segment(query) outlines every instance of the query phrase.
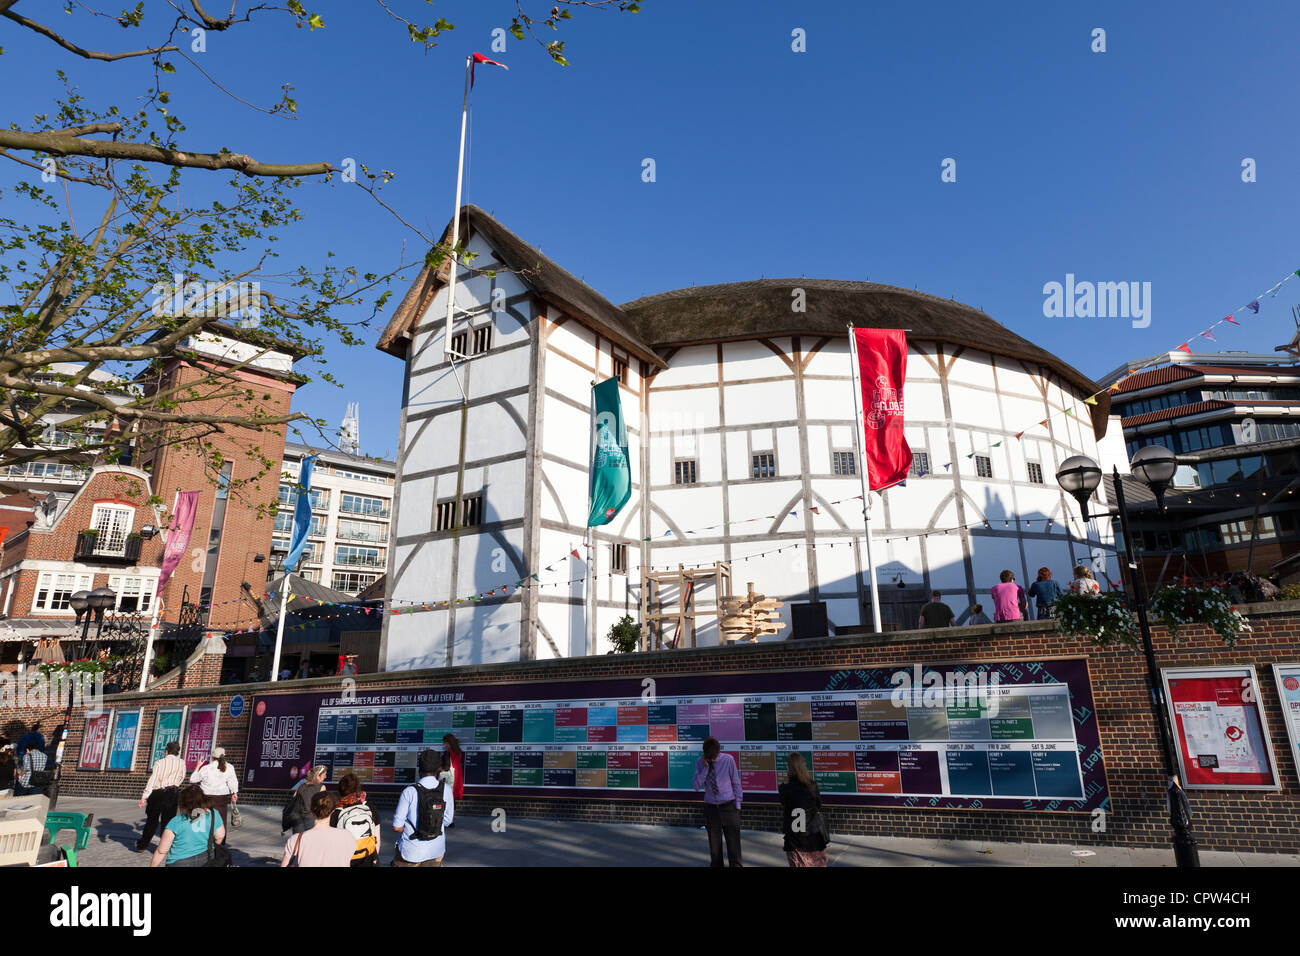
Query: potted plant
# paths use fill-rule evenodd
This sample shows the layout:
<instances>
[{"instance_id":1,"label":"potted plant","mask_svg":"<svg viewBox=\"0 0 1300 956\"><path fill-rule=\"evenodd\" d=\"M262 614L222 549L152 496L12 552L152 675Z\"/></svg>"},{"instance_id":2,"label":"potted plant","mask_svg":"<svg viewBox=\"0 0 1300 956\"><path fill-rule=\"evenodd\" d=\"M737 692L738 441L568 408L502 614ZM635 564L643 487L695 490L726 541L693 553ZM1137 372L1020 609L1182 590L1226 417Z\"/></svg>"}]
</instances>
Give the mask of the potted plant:
<instances>
[{"instance_id":1,"label":"potted plant","mask_svg":"<svg viewBox=\"0 0 1300 956\"><path fill-rule=\"evenodd\" d=\"M611 626L607 636L613 647L609 654L634 652L639 648L641 629L629 615L624 615L620 620Z\"/></svg>"},{"instance_id":2,"label":"potted plant","mask_svg":"<svg viewBox=\"0 0 1300 956\"><path fill-rule=\"evenodd\" d=\"M1205 624L1217 633L1227 646L1233 646L1243 634L1251 631L1251 627L1237 608L1231 594L1216 582L1199 586L1169 585L1157 592L1150 602L1152 616L1166 627L1175 639L1179 639L1182 627L1191 623Z\"/></svg>"},{"instance_id":3,"label":"potted plant","mask_svg":"<svg viewBox=\"0 0 1300 956\"><path fill-rule=\"evenodd\" d=\"M1086 639L1099 647L1108 647L1116 642L1135 649L1139 644L1139 636L1133 615L1119 592L1112 591L1094 595L1069 593L1061 594L1055 605L1055 619L1059 629L1064 635Z\"/></svg>"}]
</instances>

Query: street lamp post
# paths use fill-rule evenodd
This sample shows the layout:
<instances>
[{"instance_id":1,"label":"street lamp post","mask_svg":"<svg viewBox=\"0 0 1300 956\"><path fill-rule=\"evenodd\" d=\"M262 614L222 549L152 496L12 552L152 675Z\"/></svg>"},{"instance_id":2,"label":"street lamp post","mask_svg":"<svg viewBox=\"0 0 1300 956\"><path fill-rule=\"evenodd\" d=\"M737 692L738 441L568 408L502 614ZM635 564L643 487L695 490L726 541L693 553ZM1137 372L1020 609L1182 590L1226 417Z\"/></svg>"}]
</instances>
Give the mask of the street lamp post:
<instances>
[{"instance_id":1,"label":"street lamp post","mask_svg":"<svg viewBox=\"0 0 1300 956\"><path fill-rule=\"evenodd\" d=\"M93 615L96 622L96 642L102 631L104 611L116 603L117 594L105 586L89 591L78 591L69 598L69 603L73 609L77 622L83 626L76 656L78 660L86 657L90 622Z\"/></svg>"},{"instance_id":2,"label":"street lamp post","mask_svg":"<svg viewBox=\"0 0 1300 956\"><path fill-rule=\"evenodd\" d=\"M1167 780L1167 797L1176 863L1180 867L1200 867L1197 843L1190 829L1190 806L1178 778L1176 758L1173 747L1174 736L1168 720L1164 697L1151 639L1144 589L1133 546L1121 477L1116 467L1113 472L1117 511L1096 514L1091 517L1119 517L1125 563L1128 567L1133 596L1133 608L1137 615L1143 643L1152 708L1164 758ZM1163 507L1163 493L1173 478L1177 467L1176 456L1163 446L1152 445L1140 449L1131 460L1131 471L1153 490L1159 507ZM1079 502L1085 522L1089 520L1088 501L1100 483L1102 472L1096 462L1082 455L1065 459L1056 476L1061 487Z\"/></svg>"}]
</instances>

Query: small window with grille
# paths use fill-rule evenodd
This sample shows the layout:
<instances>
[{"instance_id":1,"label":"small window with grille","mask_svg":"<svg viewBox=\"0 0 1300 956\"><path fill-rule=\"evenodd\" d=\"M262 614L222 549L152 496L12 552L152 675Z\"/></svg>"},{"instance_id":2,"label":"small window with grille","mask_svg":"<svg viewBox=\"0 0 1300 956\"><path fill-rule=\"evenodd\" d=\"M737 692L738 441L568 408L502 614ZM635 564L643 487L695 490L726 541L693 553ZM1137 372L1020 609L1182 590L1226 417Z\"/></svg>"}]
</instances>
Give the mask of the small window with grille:
<instances>
[{"instance_id":1,"label":"small window with grille","mask_svg":"<svg viewBox=\"0 0 1300 956\"><path fill-rule=\"evenodd\" d=\"M451 351L459 356L465 356L468 343L468 333L464 331L453 333L451 340Z\"/></svg>"},{"instance_id":2,"label":"small window with grille","mask_svg":"<svg viewBox=\"0 0 1300 956\"><path fill-rule=\"evenodd\" d=\"M978 476L984 478L992 478L993 474L990 456L976 455L975 458L976 471Z\"/></svg>"},{"instance_id":3,"label":"small window with grille","mask_svg":"<svg viewBox=\"0 0 1300 956\"><path fill-rule=\"evenodd\" d=\"M610 547L610 564L611 572L615 573L626 574L628 569L628 548L626 544L612 544Z\"/></svg>"},{"instance_id":4,"label":"small window with grille","mask_svg":"<svg viewBox=\"0 0 1300 956\"><path fill-rule=\"evenodd\" d=\"M455 525L455 507L456 503L454 499L437 502L435 513L435 525L434 530L439 532L452 530Z\"/></svg>"},{"instance_id":5,"label":"small window with grille","mask_svg":"<svg viewBox=\"0 0 1300 956\"><path fill-rule=\"evenodd\" d=\"M928 453L923 451L920 452L914 451L912 455L912 463L909 473L909 477L917 478L922 477L930 473L930 465Z\"/></svg>"},{"instance_id":6,"label":"small window with grille","mask_svg":"<svg viewBox=\"0 0 1300 956\"><path fill-rule=\"evenodd\" d=\"M613 366L614 376L621 383L626 385L628 381L628 370L629 364L627 359L614 356L613 361Z\"/></svg>"},{"instance_id":7,"label":"small window with grille","mask_svg":"<svg viewBox=\"0 0 1300 956\"><path fill-rule=\"evenodd\" d=\"M856 457L854 452L848 451L833 451L833 473L838 476L849 476L856 475Z\"/></svg>"},{"instance_id":8,"label":"small window with grille","mask_svg":"<svg viewBox=\"0 0 1300 956\"><path fill-rule=\"evenodd\" d=\"M472 332L472 355L478 355L489 351L492 345L493 327L490 323L473 329Z\"/></svg>"},{"instance_id":9,"label":"small window with grille","mask_svg":"<svg viewBox=\"0 0 1300 956\"><path fill-rule=\"evenodd\" d=\"M1028 462L1028 478L1031 483L1044 484L1043 472L1041 463L1035 462Z\"/></svg>"},{"instance_id":10,"label":"small window with grille","mask_svg":"<svg viewBox=\"0 0 1300 956\"><path fill-rule=\"evenodd\" d=\"M774 452L753 454L752 459L752 478L757 479L767 479L776 477L775 460Z\"/></svg>"},{"instance_id":11,"label":"small window with grille","mask_svg":"<svg viewBox=\"0 0 1300 956\"><path fill-rule=\"evenodd\" d=\"M697 464L696 460L679 460L674 462L674 484L681 485L697 483Z\"/></svg>"},{"instance_id":12,"label":"small window with grille","mask_svg":"<svg viewBox=\"0 0 1300 956\"><path fill-rule=\"evenodd\" d=\"M480 494L464 496L462 504L462 527L472 527L481 524L482 520L483 504L481 492Z\"/></svg>"}]
</instances>

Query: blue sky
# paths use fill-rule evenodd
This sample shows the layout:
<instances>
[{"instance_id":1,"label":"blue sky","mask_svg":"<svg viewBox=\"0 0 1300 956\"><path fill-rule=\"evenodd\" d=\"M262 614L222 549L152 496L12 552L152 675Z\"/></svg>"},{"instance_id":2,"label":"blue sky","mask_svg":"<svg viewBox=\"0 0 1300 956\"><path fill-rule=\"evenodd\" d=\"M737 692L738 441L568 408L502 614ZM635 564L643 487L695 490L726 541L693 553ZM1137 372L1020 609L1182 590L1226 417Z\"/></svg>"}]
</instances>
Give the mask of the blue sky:
<instances>
[{"instance_id":1,"label":"blue sky","mask_svg":"<svg viewBox=\"0 0 1300 956\"><path fill-rule=\"evenodd\" d=\"M217 91L181 61L171 89L190 149L229 147L269 161L356 160L398 173L383 198L428 233L438 233L451 215L464 55L478 49L510 64L509 73L483 68L475 91L467 197L615 302L686 285L799 275L890 283L968 302L1095 377L1130 359L1175 347L1300 266L1295 99L1300 7L1293 3L1133 3L779 2L645 0L638 15L579 10L561 31L571 66L559 68L531 41L510 40L505 53L491 53L491 29L509 24L510 0L394 4L412 18L446 17L458 25L426 55L370 0L307 3L325 17L325 30L295 30L282 19L211 36L201 64L241 97L268 105L289 82L300 105L296 121L262 115ZM376 272L423 254L417 238L357 190L337 182L296 191L308 223L285 234L280 263L319 262L326 252ZM54 103L53 69L64 68L95 104L127 104L150 80L145 64L85 64L5 22L0 28L7 120L22 124ZM360 401L364 451L375 456L396 452L401 363L368 347L330 353L346 393L315 383L300 391L294 408L338 423L348 400ZM1043 285L1069 273L1081 280L1151 282L1153 322L1143 330L1120 318L1044 318ZM1300 302L1300 279L1239 328L1220 328L1216 348L1270 351L1295 331L1289 308ZM137 32L93 30L87 16L24 0L14 10L120 50ZM940 182L941 161L956 159L957 182ZM791 30L806 30L807 53L791 51ZM1241 162L1256 160L1258 182L1242 183ZM1105 28L1107 52L1091 52L1092 30ZM640 179L645 157L655 159L657 182Z\"/></svg>"}]
</instances>

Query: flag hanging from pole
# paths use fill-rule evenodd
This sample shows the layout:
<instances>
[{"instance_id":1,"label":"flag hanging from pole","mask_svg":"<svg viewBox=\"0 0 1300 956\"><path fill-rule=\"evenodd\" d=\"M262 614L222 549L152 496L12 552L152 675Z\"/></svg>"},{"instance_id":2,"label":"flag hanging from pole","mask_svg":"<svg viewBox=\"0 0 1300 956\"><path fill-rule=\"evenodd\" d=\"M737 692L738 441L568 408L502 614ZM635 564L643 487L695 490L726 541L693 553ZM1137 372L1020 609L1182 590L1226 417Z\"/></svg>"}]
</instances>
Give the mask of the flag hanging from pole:
<instances>
[{"instance_id":1,"label":"flag hanging from pole","mask_svg":"<svg viewBox=\"0 0 1300 956\"><path fill-rule=\"evenodd\" d=\"M508 70L508 66L503 63L493 60L478 52L474 52L471 57L470 74L470 86L473 87L474 83L474 72L477 64L481 63L500 67L504 69Z\"/></svg>"},{"instance_id":2,"label":"flag hanging from pole","mask_svg":"<svg viewBox=\"0 0 1300 956\"><path fill-rule=\"evenodd\" d=\"M291 534L289 554L282 565L285 576L294 569L305 548L312 522L311 485L315 459L314 455L303 458L300 465L299 486Z\"/></svg>"},{"instance_id":3,"label":"flag hanging from pole","mask_svg":"<svg viewBox=\"0 0 1300 956\"><path fill-rule=\"evenodd\" d=\"M176 497L170 529L164 549L156 595L161 596L167 582L187 550L197 510L199 491L178 491Z\"/></svg>"},{"instance_id":4,"label":"flag hanging from pole","mask_svg":"<svg viewBox=\"0 0 1300 956\"><path fill-rule=\"evenodd\" d=\"M592 387L593 412L592 439L593 449L590 470L588 527L608 524L629 500L631 492L630 471L626 430L621 410L618 378L611 378Z\"/></svg>"},{"instance_id":5,"label":"flag hanging from pole","mask_svg":"<svg viewBox=\"0 0 1300 956\"><path fill-rule=\"evenodd\" d=\"M907 344L903 330L875 329L853 329L857 358L863 415L862 451L870 490L884 490L905 480L912 463L912 455L904 435L904 389L906 372Z\"/></svg>"}]
</instances>

